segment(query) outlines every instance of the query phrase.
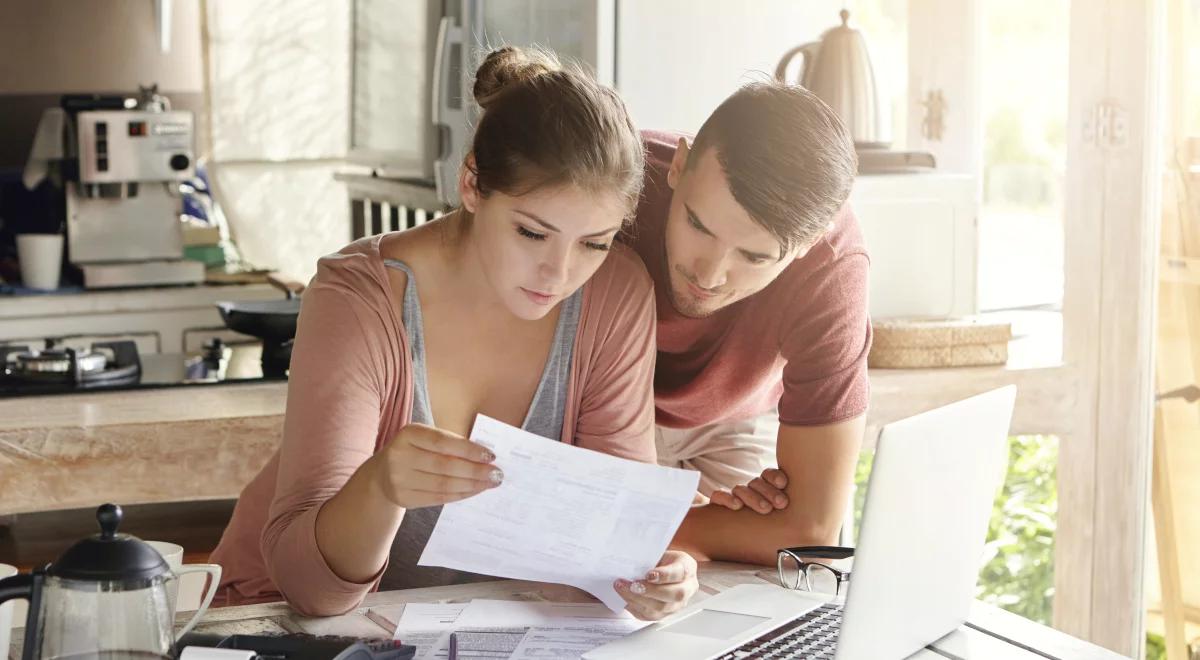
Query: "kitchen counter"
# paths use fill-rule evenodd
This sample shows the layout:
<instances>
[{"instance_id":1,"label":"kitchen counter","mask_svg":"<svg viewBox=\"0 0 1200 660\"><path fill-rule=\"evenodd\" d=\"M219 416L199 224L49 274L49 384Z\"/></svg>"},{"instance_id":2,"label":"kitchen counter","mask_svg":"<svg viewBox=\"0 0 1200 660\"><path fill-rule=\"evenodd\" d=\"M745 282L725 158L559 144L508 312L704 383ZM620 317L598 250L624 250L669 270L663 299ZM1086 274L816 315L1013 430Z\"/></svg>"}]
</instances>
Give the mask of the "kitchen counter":
<instances>
[{"instance_id":1,"label":"kitchen counter","mask_svg":"<svg viewBox=\"0 0 1200 660\"><path fill-rule=\"evenodd\" d=\"M287 382L276 382L32 397L0 399L0 511L0 515L91 507L104 500L128 504L234 498L272 454L281 438Z\"/></svg>"},{"instance_id":2,"label":"kitchen counter","mask_svg":"<svg viewBox=\"0 0 1200 660\"><path fill-rule=\"evenodd\" d=\"M76 290L69 292L28 295L0 295L0 319L7 320L33 317L38 318L79 314L136 312L148 309L189 307L199 305L211 305L220 300L268 300L281 298L284 294L272 285L264 284L206 284L191 286L168 286L97 290Z\"/></svg>"},{"instance_id":3,"label":"kitchen counter","mask_svg":"<svg viewBox=\"0 0 1200 660\"><path fill-rule=\"evenodd\" d=\"M0 511L0 515L92 507L105 500L127 504L235 498L275 450L281 437L287 385L282 381L0 399ZM866 447L870 449L881 425L996 387L1016 383L1019 392L1011 433L1069 433L1070 418L1059 413L1072 402L1064 400L1064 381L1079 377L1074 369L1061 365L1052 351L1046 360L1026 359L1016 341L1009 366L938 369L873 369L870 373L872 395ZM1029 333L1046 338L1042 343L1061 347L1060 333Z\"/></svg>"},{"instance_id":4,"label":"kitchen counter","mask_svg":"<svg viewBox=\"0 0 1200 660\"><path fill-rule=\"evenodd\" d=\"M0 515L93 507L104 500L130 504L235 498L275 450L281 438L287 383L271 382L0 399ZM1019 369L985 367L964 369L871 371L872 397L865 448L871 447L881 425L1004 384L1018 384L1018 406L1012 433L1066 432L1054 411L1060 379L1076 377L1066 368Z\"/></svg>"}]
</instances>

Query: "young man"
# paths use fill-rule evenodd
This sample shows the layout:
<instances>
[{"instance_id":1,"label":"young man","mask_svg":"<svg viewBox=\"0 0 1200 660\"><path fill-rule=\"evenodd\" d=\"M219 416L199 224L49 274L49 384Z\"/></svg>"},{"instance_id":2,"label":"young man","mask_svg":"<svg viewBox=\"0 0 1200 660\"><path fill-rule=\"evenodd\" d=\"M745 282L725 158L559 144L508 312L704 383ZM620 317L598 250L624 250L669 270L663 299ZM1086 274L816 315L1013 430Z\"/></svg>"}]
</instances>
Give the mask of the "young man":
<instances>
[{"instance_id":1,"label":"young man","mask_svg":"<svg viewBox=\"0 0 1200 660\"><path fill-rule=\"evenodd\" d=\"M701 492L713 502L692 509L676 537L675 545L698 557L774 564L779 547L834 544L846 509L863 432L868 398L866 359L872 336L867 311L868 259L856 219L845 204L858 164L851 137L832 110L806 89L776 83L754 83L739 90L717 108L692 141L682 135L646 131L647 179L634 230L627 239L638 251L655 281L658 322L655 394L659 462L701 471Z\"/></svg>"}]
</instances>

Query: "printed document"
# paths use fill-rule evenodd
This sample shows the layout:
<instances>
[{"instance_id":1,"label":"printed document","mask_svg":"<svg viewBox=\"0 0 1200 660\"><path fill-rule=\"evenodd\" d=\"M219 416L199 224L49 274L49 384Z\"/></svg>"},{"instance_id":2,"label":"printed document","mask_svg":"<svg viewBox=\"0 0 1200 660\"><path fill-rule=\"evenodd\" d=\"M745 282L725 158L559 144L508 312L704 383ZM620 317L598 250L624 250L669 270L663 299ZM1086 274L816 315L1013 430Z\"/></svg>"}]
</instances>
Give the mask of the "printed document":
<instances>
[{"instance_id":1,"label":"printed document","mask_svg":"<svg viewBox=\"0 0 1200 660\"><path fill-rule=\"evenodd\" d=\"M624 608L624 601L611 585L617 578L638 579L657 564L691 504L698 484L699 473L624 459L543 438L479 414L470 439L492 450L505 477L501 486L462 501L445 505L418 564L438 566L501 577L568 584L590 592L614 612Z\"/></svg>"},{"instance_id":2,"label":"printed document","mask_svg":"<svg viewBox=\"0 0 1200 660\"><path fill-rule=\"evenodd\" d=\"M417 660L444 660L448 658L449 634L455 632L460 656L478 659L497 658L528 660L575 660L588 651L648 625L625 612L613 612L600 604L512 601L476 599L467 604L405 604L393 637L417 646ZM393 618L392 608L386 614Z\"/></svg>"},{"instance_id":3,"label":"printed document","mask_svg":"<svg viewBox=\"0 0 1200 660\"><path fill-rule=\"evenodd\" d=\"M516 601L489 599L474 599L462 610L452 625L456 628L523 628L539 626L546 627L601 627L629 633L649 624L623 611L614 612L596 603L571 603Z\"/></svg>"},{"instance_id":4,"label":"printed document","mask_svg":"<svg viewBox=\"0 0 1200 660\"><path fill-rule=\"evenodd\" d=\"M410 603L403 606L403 610L395 627L393 638L416 647L416 658L423 658L436 647L445 634L452 630L459 614L468 606L464 603L451 604L431 603Z\"/></svg>"},{"instance_id":5,"label":"printed document","mask_svg":"<svg viewBox=\"0 0 1200 660\"><path fill-rule=\"evenodd\" d=\"M585 603L520 602L480 599L476 599L462 612L454 626L466 628L489 628L500 627L525 629L525 633L507 657L511 660L574 660L591 650L616 639L623 637L649 624L635 618L627 612L613 612L600 605Z\"/></svg>"}]
</instances>

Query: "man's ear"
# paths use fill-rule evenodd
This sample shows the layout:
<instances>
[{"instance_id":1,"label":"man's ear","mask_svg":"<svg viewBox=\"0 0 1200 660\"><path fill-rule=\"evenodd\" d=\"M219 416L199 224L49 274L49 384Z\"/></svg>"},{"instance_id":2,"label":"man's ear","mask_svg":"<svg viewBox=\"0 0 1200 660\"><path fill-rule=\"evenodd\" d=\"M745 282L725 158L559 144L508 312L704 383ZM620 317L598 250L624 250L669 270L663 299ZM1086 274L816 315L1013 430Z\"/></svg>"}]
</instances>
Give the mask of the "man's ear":
<instances>
[{"instance_id":1,"label":"man's ear","mask_svg":"<svg viewBox=\"0 0 1200 660\"><path fill-rule=\"evenodd\" d=\"M459 194L462 206L468 212L475 213L478 207L480 196L476 172L476 164L473 154L469 154L460 170L458 185Z\"/></svg>"},{"instance_id":2,"label":"man's ear","mask_svg":"<svg viewBox=\"0 0 1200 660\"><path fill-rule=\"evenodd\" d=\"M667 181L669 186L672 190L676 189L686 167L689 155L691 150L686 138L680 137L678 143L677 148L672 160L667 176Z\"/></svg>"},{"instance_id":3,"label":"man's ear","mask_svg":"<svg viewBox=\"0 0 1200 660\"><path fill-rule=\"evenodd\" d=\"M835 220L830 220L823 231L819 235L814 238L805 246L798 250L792 260L797 260L802 258L819 242L835 227Z\"/></svg>"}]
</instances>

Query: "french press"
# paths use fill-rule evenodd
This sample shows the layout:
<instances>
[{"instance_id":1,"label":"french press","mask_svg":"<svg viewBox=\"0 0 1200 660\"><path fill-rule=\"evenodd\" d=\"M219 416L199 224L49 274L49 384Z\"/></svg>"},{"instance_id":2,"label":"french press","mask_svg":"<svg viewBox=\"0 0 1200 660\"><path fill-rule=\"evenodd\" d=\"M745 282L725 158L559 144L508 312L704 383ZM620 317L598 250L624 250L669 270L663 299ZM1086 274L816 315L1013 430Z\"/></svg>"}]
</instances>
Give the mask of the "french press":
<instances>
[{"instance_id":1,"label":"french press","mask_svg":"<svg viewBox=\"0 0 1200 660\"><path fill-rule=\"evenodd\" d=\"M169 658L174 640L174 607L170 588L178 577L154 548L135 537L117 532L122 516L121 507L106 503L97 510L100 533L77 542L47 567L0 580L0 603L12 599L26 599L30 603L24 630L23 660L155 660ZM190 630L207 608L206 602L182 630L180 636Z\"/></svg>"}]
</instances>

